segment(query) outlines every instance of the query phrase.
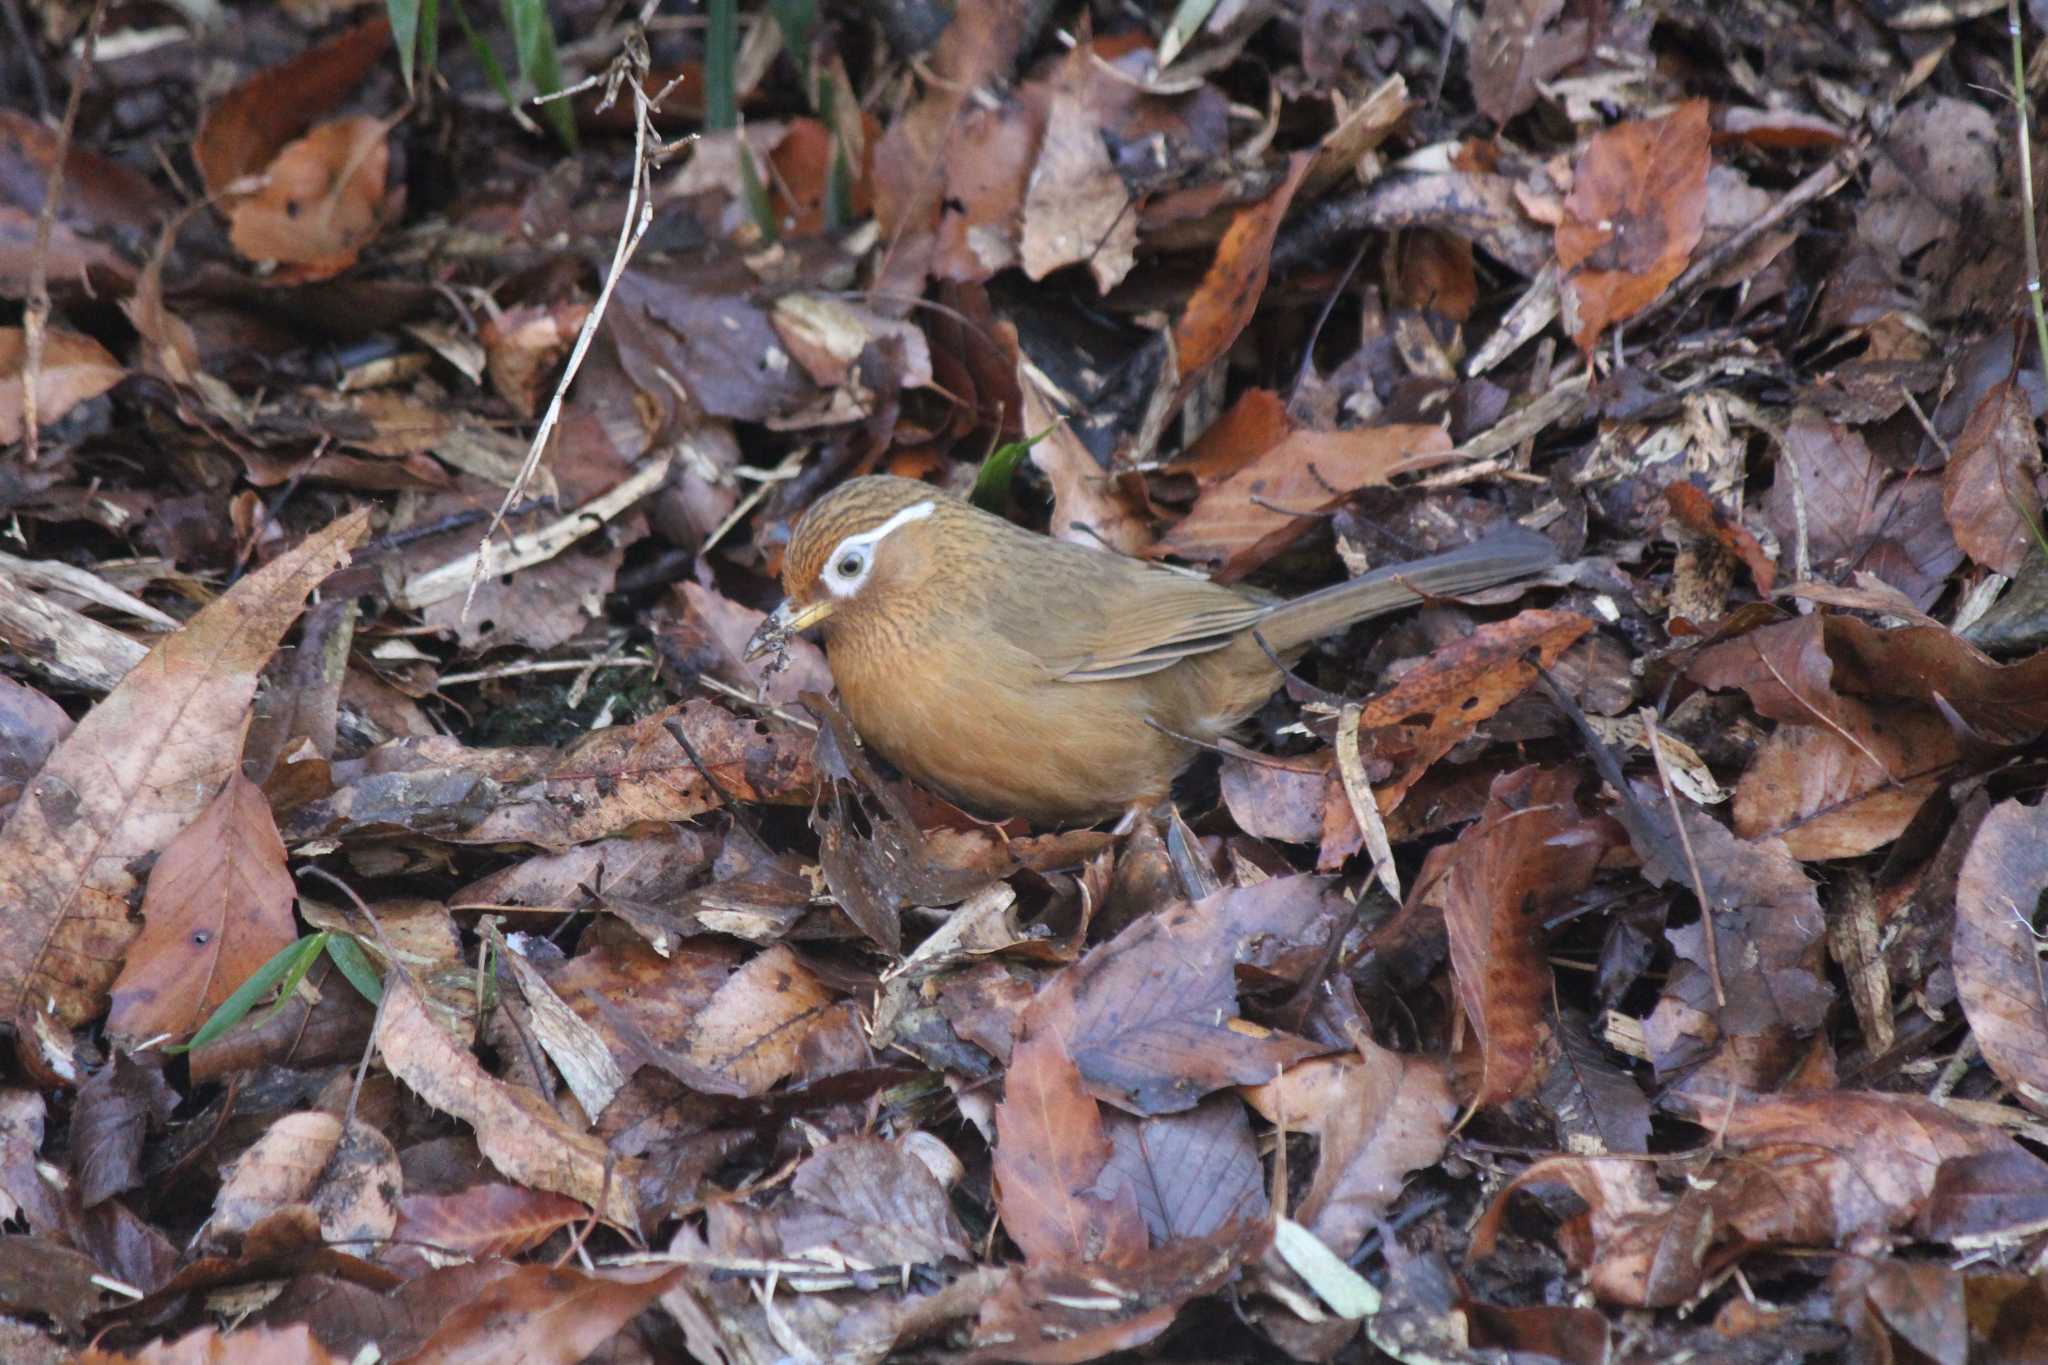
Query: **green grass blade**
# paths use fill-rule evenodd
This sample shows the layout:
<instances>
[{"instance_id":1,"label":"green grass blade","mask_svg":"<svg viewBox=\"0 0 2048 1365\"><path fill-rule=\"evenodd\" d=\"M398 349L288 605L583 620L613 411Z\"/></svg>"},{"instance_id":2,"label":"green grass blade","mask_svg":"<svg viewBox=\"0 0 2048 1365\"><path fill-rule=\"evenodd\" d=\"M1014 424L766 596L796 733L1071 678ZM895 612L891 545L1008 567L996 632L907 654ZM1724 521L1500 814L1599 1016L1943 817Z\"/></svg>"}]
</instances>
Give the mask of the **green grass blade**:
<instances>
[{"instance_id":1,"label":"green grass blade","mask_svg":"<svg viewBox=\"0 0 2048 1365\"><path fill-rule=\"evenodd\" d=\"M738 126L736 77L738 45L737 0L708 0L708 25L704 63L705 81L705 130L710 131L730 130Z\"/></svg>"},{"instance_id":2,"label":"green grass blade","mask_svg":"<svg viewBox=\"0 0 2048 1365\"><path fill-rule=\"evenodd\" d=\"M289 978L290 986L280 996L289 999L289 989L302 979L330 936L325 931L303 937L282 949L255 972L218 1007L189 1042L167 1048L168 1052L182 1052L203 1046L219 1037L248 1015L258 1001Z\"/></svg>"},{"instance_id":3,"label":"green grass blade","mask_svg":"<svg viewBox=\"0 0 2048 1365\"><path fill-rule=\"evenodd\" d=\"M415 77L415 61L418 48L422 14L421 0L385 0L393 44L399 60L403 80L408 93L413 92Z\"/></svg>"},{"instance_id":4,"label":"green grass blade","mask_svg":"<svg viewBox=\"0 0 2048 1365\"><path fill-rule=\"evenodd\" d=\"M374 1005L381 1002L382 990L381 977L354 937L344 934L331 937L327 945L327 952L336 967L358 992Z\"/></svg>"},{"instance_id":5,"label":"green grass blade","mask_svg":"<svg viewBox=\"0 0 2048 1365\"><path fill-rule=\"evenodd\" d=\"M528 85L541 95L550 95L560 90L563 84L558 52L545 0L502 0L505 17L514 39L515 52L521 76ZM540 105L541 113L567 148L574 150L577 144L572 108L566 100L554 100Z\"/></svg>"},{"instance_id":6,"label":"green grass blade","mask_svg":"<svg viewBox=\"0 0 2048 1365\"><path fill-rule=\"evenodd\" d=\"M1009 442L999 446L989 455L978 472L970 501L982 509L1000 514L1005 510L1009 492L1017 466L1034 446L1057 428L1057 424L1025 440Z\"/></svg>"}]
</instances>

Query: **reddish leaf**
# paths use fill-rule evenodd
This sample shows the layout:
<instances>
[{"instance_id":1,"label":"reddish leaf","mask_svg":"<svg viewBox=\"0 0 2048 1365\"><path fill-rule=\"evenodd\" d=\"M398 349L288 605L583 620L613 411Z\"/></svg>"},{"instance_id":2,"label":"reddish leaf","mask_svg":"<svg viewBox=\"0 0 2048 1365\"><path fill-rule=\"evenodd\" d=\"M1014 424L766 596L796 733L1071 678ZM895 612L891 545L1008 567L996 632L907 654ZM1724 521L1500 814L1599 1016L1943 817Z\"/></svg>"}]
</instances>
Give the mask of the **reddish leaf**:
<instances>
[{"instance_id":1,"label":"reddish leaf","mask_svg":"<svg viewBox=\"0 0 2048 1365\"><path fill-rule=\"evenodd\" d=\"M1573 187L1556 232L1556 257L1567 273L1567 323L1581 349L1589 355L1603 330L1644 310L1685 269L1704 229L1709 151L1708 101L1693 98L1661 118L1633 120L1595 134L1574 169Z\"/></svg>"},{"instance_id":2,"label":"reddish leaf","mask_svg":"<svg viewBox=\"0 0 2048 1365\"><path fill-rule=\"evenodd\" d=\"M511 1360L540 1365L576 1365L610 1340L630 1319L654 1302L682 1273L674 1266L621 1267L594 1273L529 1264L488 1283L477 1295L455 1307L420 1349L404 1358L407 1365L484 1365Z\"/></svg>"},{"instance_id":3,"label":"reddish leaf","mask_svg":"<svg viewBox=\"0 0 2048 1365\"><path fill-rule=\"evenodd\" d=\"M266 169L260 189L235 201L230 211L231 241L244 258L292 267L287 277L297 280L319 280L346 270L382 227L387 211L385 195L389 158L385 122L361 116L323 124L283 148Z\"/></svg>"},{"instance_id":4,"label":"reddish leaf","mask_svg":"<svg viewBox=\"0 0 2048 1365\"><path fill-rule=\"evenodd\" d=\"M1955 438L1943 477L1943 507L1958 544L1974 561L2007 576L2018 575L2029 561L2048 554L2042 543L2041 455L2031 405L2015 383L1996 386L1975 407L1961 434Z\"/></svg>"},{"instance_id":5,"label":"reddish leaf","mask_svg":"<svg viewBox=\"0 0 2048 1365\"><path fill-rule=\"evenodd\" d=\"M1525 768L1495 780L1483 816L1445 850L1434 851L1422 875L1425 901L1440 906L1447 927L1454 980L1462 1007L1475 1032L1482 1060L1482 1076L1471 1105L1481 1108L1526 1095L1535 1083L1554 991L1541 919L1587 887L1608 842L1575 805L1578 770Z\"/></svg>"},{"instance_id":6,"label":"reddish leaf","mask_svg":"<svg viewBox=\"0 0 2048 1365\"><path fill-rule=\"evenodd\" d=\"M268 167L281 149L358 88L364 78L389 52L389 23L379 15L243 82L212 106L202 118L192 151L209 194L218 195L236 181Z\"/></svg>"},{"instance_id":7,"label":"reddish leaf","mask_svg":"<svg viewBox=\"0 0 2048 1365\"><path fill-rule=\"evenodd\" d=\"M424 1001L405 976L395 971L386 977L382 1018L377 1037L378 1049L391 1073L436 1108L470 1123L482 1152L508 1177L532 1187L568 1195L601 1209L605 1217L624 1228L637 1228L638 1160L609 1153L604 1142L575 1128L534 1091L493 1078L435 1022Z\"/></svg>"},{"instance_id":8,"label":"reddish leaf","mask_svg":"<svg viewBox=\"0 0 2048 1365\"><path fill-rule=\"evenodd\" d=\"M270 809L259 788L237 772L194 822L170 843L151 871L143 902L145 923L115 984L107 1028L112 1035L138 1040L166 1034L179 1040L190 1034L253 973L297 936L292 910L296 892Z\"/></svg>"},{"instance_id":9,"label":"reddish leaf","mask_svg":"<svg viewBox=\"0 0 2048 1365\"><path fill-rule=\"evenodd\" d=\"M1388 484L1395 474L1426 469L1443 462L1451 450L1450 438L1440 427L1424 424L1398 424L1327 431L1296 428L1236 467L1233 473L1205 487L1188 514L1162 537L1152 552L1219 564L1218 580L1234 581L1269 560L1315 526L1319 515L1363 487Z\"/></svg>"},{"instance_id":10,"label":"reddish leaf","mask_svg":"<svg viewBox=\"0 0 2048 1365\"><path fill-rule=\"evenodd\" d=\"M516 1257L535 1247L560 1228L588 1218L588 1209L564 1195L487 1181L451 1195L412 1194L403 1198L395 1240L420 1243L482 1259Z\"/></svg>"},{"instance_id":11,"label":"reddish leaf","mask_svg":"<svg viewBox=\"0 0 2048 1365\"><path fill-rule=\"evenodd\" d=\"M1181 377L1181 397L1185 397L1203 371L1227 353L1255 313L1266 284L1274 239L1300 183L1313 162L1313 155L1305 152L1291 156L1286 177L1266 199L1238 211L1219 244L1205 276L1183 310L1174 330L1175 351Z\"/></svg>"},{"instance_id":12,"label":"reddish leaf","mask_svg":"<svg viewBox=\"0 0 2048 1365\"><path fill-rule=\"evenodd\" d=\"M1094 1193L1111 1151L1096 1102L1082 1089L1080 1074L1055 1031L1042 1029L1016 1044L1005 1079L1004 1098L996 1110L995 1203L1006 1230L1032 1263L1058 1264L1125 1260L1145 1249L1146 1233L1132 1192L1121 1188L1106 1198Z\"/></svg>"}]
</instances>

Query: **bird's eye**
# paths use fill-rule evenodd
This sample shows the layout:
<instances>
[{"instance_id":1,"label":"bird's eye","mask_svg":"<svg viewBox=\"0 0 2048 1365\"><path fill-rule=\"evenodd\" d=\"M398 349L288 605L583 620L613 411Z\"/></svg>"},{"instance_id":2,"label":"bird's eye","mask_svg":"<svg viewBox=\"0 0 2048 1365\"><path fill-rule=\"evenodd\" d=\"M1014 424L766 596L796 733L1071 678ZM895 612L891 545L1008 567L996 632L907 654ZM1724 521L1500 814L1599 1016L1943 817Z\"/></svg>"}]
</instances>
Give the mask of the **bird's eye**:
<instances>
[{"instance_id":1,"label":"bird's eye","mask_svg":"<svg viewBox=\"0 0 2048 1365\"><path fill-rule=\"evenodd\" d=\"M842 556L835 567L838 576L845 579L857 577L865 567L865 556L857 551Z\"/></svg>"}]
</instances>

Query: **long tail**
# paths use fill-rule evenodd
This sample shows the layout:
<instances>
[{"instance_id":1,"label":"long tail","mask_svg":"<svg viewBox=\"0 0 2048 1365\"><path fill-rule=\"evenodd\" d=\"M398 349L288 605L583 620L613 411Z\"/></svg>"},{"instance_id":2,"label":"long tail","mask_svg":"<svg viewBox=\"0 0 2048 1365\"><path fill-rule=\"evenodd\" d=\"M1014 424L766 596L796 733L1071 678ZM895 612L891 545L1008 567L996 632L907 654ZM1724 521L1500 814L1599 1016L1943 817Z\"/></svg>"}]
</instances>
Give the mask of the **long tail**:
<instances>
[{"instance_id":1,"label":"long tail","mask_svg":"<svg viewBox=\"0 0 2048 1365\"><path fill-rule=\"evenodd\" d=\"M1544 535L1513 524L1472 544L1431 557L1379 569L1275 606L1256 626L1270 647L1281 655L1363 620L1415 605L1428 596L1456 596L1543 571L1560 561L1556 548Z\"/></svg>"}]
</instances>

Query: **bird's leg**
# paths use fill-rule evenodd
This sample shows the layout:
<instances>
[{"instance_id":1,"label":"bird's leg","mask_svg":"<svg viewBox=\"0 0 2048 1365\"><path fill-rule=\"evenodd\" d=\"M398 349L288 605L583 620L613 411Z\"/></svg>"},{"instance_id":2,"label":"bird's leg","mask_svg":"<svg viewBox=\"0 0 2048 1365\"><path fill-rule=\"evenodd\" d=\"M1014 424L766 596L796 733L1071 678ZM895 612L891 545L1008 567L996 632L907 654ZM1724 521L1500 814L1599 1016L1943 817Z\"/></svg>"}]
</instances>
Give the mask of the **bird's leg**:
<instances>
[{"instance_id":1,"label":"bird's leg","mask_svg":"<svg viewBox=\"0 0 2048 1365\"><path fill-rule=\"evenodd\" d=\"M1179 888L1154 804L1141 802L1130 806L1116 828L1122 836L1111 881L1101 917L1104 928L1113 935L1137 920L1180 899Z\"/></svg>"}]
</instances>

